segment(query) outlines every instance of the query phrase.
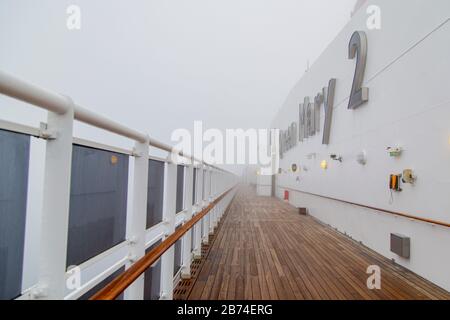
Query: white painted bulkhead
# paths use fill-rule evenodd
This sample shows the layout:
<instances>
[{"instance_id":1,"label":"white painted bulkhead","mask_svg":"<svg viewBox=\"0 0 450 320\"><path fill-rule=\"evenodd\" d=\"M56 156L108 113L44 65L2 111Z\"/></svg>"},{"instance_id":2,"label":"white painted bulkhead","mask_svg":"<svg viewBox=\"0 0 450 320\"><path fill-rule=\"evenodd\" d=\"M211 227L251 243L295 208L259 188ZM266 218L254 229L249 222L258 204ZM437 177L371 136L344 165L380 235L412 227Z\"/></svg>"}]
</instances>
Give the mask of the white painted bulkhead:
<instances>
[{"instance_id":1,"label":"white painted bulkhead","mask_svg":"<svg viewBox=\"0 0 450 320\"><path fill-rule=\"evenodd\" d=\"M369 1L357 13L310 69L295 86L272 123L272 127L286 130L291 123L299 121L299 106L307 95L312 100L333 77L337 80L329 146L322 145L324 111L321 107L321 131L285 153L279 164L284 173L277 175L277 194L280 199L288 188L390 211L405 213L417 217L450 223L450 2L446 0L426 1L419 0L397 1ZM290 202L296 206L307 207L310 215L348 235L372 249L450 291L450 229L445 227L302 193L290 190ZM355 68L355 60L348 60L348 43L354 31L365 31L368 39L368 55L363 86L369 88L369 101L355 110L347 109ZM390 251L390 233L400 233L411 238L411 259L403 259ZM400 174L405 169L412 169L417 176L415 185L402 184L403 191L391 193L389 189L389 174ZM381 30L368 30L366 7L377 4L381 10ZM386 148L401 146L404 151L399 158L390 157ZM367 156L367 165L358 164L356 157L363 150ZM294 162L302 169L295 174L287 170ZM330 153L343 156L343 163L330 159ZM320 163L325 159L328 163L328 169L322 169Z\"/></svg>"}]
</instances>

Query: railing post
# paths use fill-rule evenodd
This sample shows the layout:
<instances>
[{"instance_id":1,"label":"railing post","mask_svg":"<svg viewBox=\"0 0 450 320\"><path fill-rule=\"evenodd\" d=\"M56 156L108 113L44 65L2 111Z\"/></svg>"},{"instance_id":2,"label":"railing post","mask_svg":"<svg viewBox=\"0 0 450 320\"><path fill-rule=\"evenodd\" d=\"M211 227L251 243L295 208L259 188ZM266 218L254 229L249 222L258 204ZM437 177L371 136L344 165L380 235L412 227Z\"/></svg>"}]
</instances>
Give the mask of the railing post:
<instances>
[{"instance_id":1,"label":"railing post","mask_svg":"<svg viewBox=\"0 0 450 320\"><path fill-rule=\"evenodd\" d=\"M207 166L204 166L203 173L204 177L203 182L204 180L204 192L203 203L203 207L206 207L209 203L209 171ZM207 213L202 220L203 222L203 236L202 243L204 244L208 244L209 240L209 223L210 213Z\"/></svg>"},{"instance_id":2,"label":"railing post","mask_svg":"<svg viewBox=\"0 0 450 320\"><path fill-rule=\"evenodd\" d=\"M173 233L175 230L176 202L177 172L177 165L172 163L169 156L169 160L165 165L165 182L164 187L163 210L163 219L166 229L166 237ZM174 260L174 246L173 246L164 253L161 259L161 300L173 300L173 282Z\"/></svg>"},{"instance_id":3,"label":"railing post","mask_svg":"<svg viewBox=\"0 0 450 320\"><path fill-rule=\"evenodd\" d=\"M127 237L129 248L129 260L128 267L145 255L145 235L146 227L147 205L148 176L149 162L149 142L147 141L143 143L136 142L134 150L134 171L133 194L132 210L128 228L127 229ZM131 300L143 300L144 282L144 276L142 275L126 290L125 295L126 299Z\"/></svg>"},{"instance_id":4,"label":"railing post","mask_svg":"<svg viewBox=\"0 0 450 320\"><path fill-rule=\"evenodd\" d=\"M213 185L212 191L213 189L213 199L216 199L219 195L217 191L217 185L219 173L215 170L213 172L213 177L212 181ZM214 211L214 222L213 229L214 229L218 226L219 220L219 214L220 202L219 202L216 207Z\"/></svg>"},{"instance_id":5,"label":"railing post","mask_svg":"<svg viewBox=\"0 0 450 320\"><path fill-rule=\"evenodd\" d=\"M185 196L185 208L186 212L185 216L187 222L192 218L193 214L192 195L193 197L193 176L194 172L193 163L193 159L190 165L186 166L186 180L185 187L186 185ZM189 279L191 276L190 268L192 255L191 252L191 232L189 231L184 235L182 243L183 243L183 247L181 277L183 279Z\"/></svg>"},{"instance_id":6,"label":"railing post","mask_svg":"<svg viewBox=\"0 0 450 320\"><path fill-rule=\"evenodd\" d=\"M48 112L47 126L44 134L48 139L46 145L45 168L43 190L43 208L42 213L39 264L39 277L37 286L32 291L32 299L63 299L66 291L67 247L69 216L71 173L74 109L74 103L68 98L69 109L63 114Z\"/></svg>"},{"instance_id":7,"label":"railing post","mask_svg":"<svg viewBox=\"0 0 450 320\"><path fill-rule=\"evenodd\" d=\"M203 199L202 200L203 180L203 173L202 166L201 164L197 167L197 171L196 184L197 182L196 191L196 206L198 212L201 207L202 207ZM203 221L203 219L202 219L195 225L194 230L194 259L200 259L201 257L201 233Z\"/></svg>"},{"instance_id":8,"label":"railing post","mask_svg":"<svg viewBox=\"0 0 450 320\"><path fill-rule=\"evenodd\" d=\"M213 181L214 177L214 171L211 167L209 170L209 184L210 182L209 191L209 202L212 202L214 199ZM216 221L216 211L217 207L216 207L212 209L209 215L210 216L209 227L209 234L213 234L214 232L215 225Z\"/></svg>"}]
</instances>

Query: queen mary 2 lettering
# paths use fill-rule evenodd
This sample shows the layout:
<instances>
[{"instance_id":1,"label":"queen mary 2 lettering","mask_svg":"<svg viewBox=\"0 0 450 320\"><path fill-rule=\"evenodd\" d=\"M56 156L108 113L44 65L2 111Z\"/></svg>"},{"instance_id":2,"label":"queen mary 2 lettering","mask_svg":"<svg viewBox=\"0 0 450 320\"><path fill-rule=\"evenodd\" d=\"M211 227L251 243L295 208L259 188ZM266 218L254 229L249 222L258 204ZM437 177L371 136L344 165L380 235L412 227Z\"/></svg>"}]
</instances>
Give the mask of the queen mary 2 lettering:
<instances>
[{"instance_id":1,"label":"queen mary 2 lettering","mask_svg":"<svg viewBox=\"0 0 450 320\"><path fill-rule=\"evenodd\" d=\"M306 139L320 133L321 118L320 120L321 111L320 108L323 104L325 111L325 115L322 144L327 145L330 143L330 136L336 84L336 79L333 78L329 80L328 87L323 88L323 90L316 95L312 101L309 97L305 97L303 103L299 105L299 119L298 124L295 122L290 125L287 131L280 130L280 146L279 150L280 158L283 158L283 154L296 146L298 141L302 142ZM355 31L350 40L348 48L348 59L356 59L356 67L350 96L348 109L355 109L369 101L369 89L362 87L365 72L368 49L367 34L363 31Z\"/></svg>"},{"instance_id":2,"label":"queen mary 2 lettering","mask_svg":"<svg viewBox=\"0 0 450 320\"><path fill-rule=\"evenodd\" d=\"M333 78L329 80L328 86L323 88L321 92L316 95L312 102L310 97L305 97L304 102L299 105L299 118L298 122L293 122L288 129L280 132L280 157L282 158L284 153L296 146L298 141L302 142L306 139L320 133L321 119L320 120L321 112L320 108L323 104L325 116L322 140L322 144L329 144L335 93L336 83L336 79Z\"/></svg>"}]
</instances>

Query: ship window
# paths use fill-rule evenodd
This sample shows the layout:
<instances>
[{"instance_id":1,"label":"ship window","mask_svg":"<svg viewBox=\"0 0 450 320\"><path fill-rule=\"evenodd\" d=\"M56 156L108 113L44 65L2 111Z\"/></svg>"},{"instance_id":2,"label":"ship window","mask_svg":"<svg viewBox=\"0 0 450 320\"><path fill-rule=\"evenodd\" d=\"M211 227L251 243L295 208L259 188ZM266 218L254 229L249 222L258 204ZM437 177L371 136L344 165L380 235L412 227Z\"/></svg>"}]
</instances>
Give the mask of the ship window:
<instances>
[{"instance_id":1,"label":"ship window","mask_svg":"<svg viewBox=\"0 0 450 320\"><path fill-rule=\"evenodd\" d=\"M176 212L178 213L184 210L184 172L185 167L182 165L178 165L177 168L177 177L176 198Z\"/></svg>"},{"instance_id":2,"label":"ship window","mask_svg":"<svg viewBox=\"0 0 450 320\"><path fill-rule=\"evenodd\" d=\"M145 271L144 276L144 300L158 300L160 297L160 290L161 268L161 260L159 259L158 261ZM146 250L146 254L148 253L161 243L161 241L154 244Z\"/></svg>"},{"instance_id":3,"label":"ship window","mask_svg":"<svg viewBox=\"0 0 450 320\"><path fill-rule=\"evenodd\" d=\"M212 178L213 174L211 173L210 172L209 179L209 193L211 196L212 192L212 180L213 180Z\"/></svg>"},{"instance_id":4,"label":"ship window","mask_svg":"<svg viewBox=\"0 0 450 320\"><path fill-rule=\"evenodd\" d=\"M174 271L174 275L180 270L182 263L182 239L179 239L174 245L175 249L174 252L175 250ZM176 230L179 229L181 226L181 225L177 227Z\"/></svg>"},{"instance_id":5,"label":"ship window","mask_svg":"<svg viewBox=\"0 0 450 320\"><path fill-rule=\"evenodd\" d=\"M30 141L30 137L26 135L0 130L0 300L14 299L21 294L25 230L26 208L28 176Z\"/></svg>"},{"instance_id":6,"label":"ship window","mask_svg":"<svg viewBox=\"0 0 450 320\"><path fill-rule=\"evenodd\" d=\"M147 215L147 221L146 225L148 229L149 228L163 221L163 202L164 180L164 162L153 160L149 160L148 187Z\"/></svg>"},{"instance_id":7,"label":"ship window","mask_svg":"<svg viewBox=\"0 0 450 320\"><path fill-rule=\"evenodd\" d=\"M205 193L206 187L206 173L205 175L206 171L204 170L202 170L202 200L206 200L206 191Z\"/></svg>"},{"instance_id":8,"label":"ship window","mask_svg":"<svg viewBox=\"0 0 450 320\"><path fill-rule=\"evenodd\" d=\"M196 227L191 228L191 252L194 251L195 243L195 236L194 229Z\"/></svg>"},{"instance_id":9,"label":"ship window","mask_svg":"<svg viewBox=\"0 0 450 320\"><path fill-rule=\"evenodd\" d=\"M200 228L200 231L201 239L205 238L204 237L205 232L204 231L204 225L203 220L200 220L199 224Z\"/></svg>"},{"instance_id":10,"label":"ship window","mask_svg":"<svg viewBox=\"0 0 450 320\"><path fill-rule=\"evenodd\" d=\"M194 168L193 173L193 187L192 200L192 204L195 204L196 202L196 186L197 174L197 170L198 169Z\"/></svg>"},{"instance_id":11,"label":"ship window","mask_svg":"<svg viewBox=\"0 0 450 320\"><path fill-rule=\"evenodd\" d=\"M125 240L127 201L128 167L129 158L125 155L97 149L74 145L72 157L71 189L69 219L67 259L67 266L78 265Z\"/></svg>"}]
</instances>

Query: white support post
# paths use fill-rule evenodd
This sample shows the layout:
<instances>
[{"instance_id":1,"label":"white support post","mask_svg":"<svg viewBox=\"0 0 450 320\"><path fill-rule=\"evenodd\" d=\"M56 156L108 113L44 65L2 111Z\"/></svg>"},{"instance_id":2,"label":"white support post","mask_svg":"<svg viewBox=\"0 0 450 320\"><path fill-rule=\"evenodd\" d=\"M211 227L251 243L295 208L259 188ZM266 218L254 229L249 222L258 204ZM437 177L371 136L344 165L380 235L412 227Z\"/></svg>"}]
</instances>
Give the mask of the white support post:
<instances>
[{"instance_id":1,"label":"white support post","mask_svg":"<svg viewBox=\"0 0 450 320\"><path fill-rule=\"evenodd\" d=\"M213 171L213 176L212 180L213 188L212 186L213 199L215 200L219 195L217 192L217 182L219 173L215 171ZM213 226L214 230L218 225L219 221L219 203L214 209L214 222Z\"/></svg>"},{"instance_id":2,"label":"white support post","mask_svg":"<svg viewBox=\"0 0 450 320\"><path fill-rule=\"evenodd\" d=\"M208 167L205 166L203 171L204 179L204 194L203 207L206 207L209 203L209 172ZM204 244L208 244L209 240L209 223L210 213L206 214L202 220L203 222L203 236L202 243Z\"/></svg>"},{"instance_id":3,"label":"white support post","mask_svg":"<svg viewBox=\"0 0 450 320\"><path fill-rule=\"evenodd\" d=\"M203 219L202 219L195 225L194 230L194 252L193 250L194 259L200 259L201 257L201 233L203 221ZM203 202L202 196L203 184L203 172L202 167L203 166L199 165L196 171L197 171L196 184L197 184L196 189L196 195L197 193L196 202L196 208L201 209Z\"/></svg>"},{"instance_id":4,"label":"white support post","mask_svg":"<svg viewBox=\"0 0 450 320\"><path fill-rule=\"evenodd\" d=\"M213 197L213 172L211 168L208 168L208 202L210 203L214 200ZM209 217L209 228L208 233L213 235L214 231L215 217L215 212L216 208L213 208L208 215Z\"/></svg>"},{"instance_id":5,"label":"white support post","mask_svg":"<svg viewBox=\"0 0 450 320\"><path fill-rule=\"evenodd\" d=\"M127 268L145 255L145 235L146 227L147 205L148 178L149 160L149 142L147 141L143 143L136 143L134 151L134 177L132 211L127 230L127 237L129 248L129 262ZM144 275L141 275L125 292L125 298L128 300L143 300L144 286Z\"/></svg>"},{"instance_id":6,"label":"white support post","mask_svg":"<svg viewBox=\"0 0 450 320\"><path fill-rule=\"evenodd\" d=\"M193 178L194 170L192 162L190 165L186 166L185 202L186 206L185 207L186 212L185 216L187 222L191 219L193 215L193 207L192 203L193 191ZM191 253L191 231L188 231L184 236L182 241L183 245L182 263L181 276L182 279L190 279L191 275L190 268L192 256Z\"/></svg>"},{"instance_id":7,"label":"white support post","mask_svg":"<svg viewBox=\"0 0 450 320\"><path fill-rule=\"evenodd\" d=\"M166 237L173 233L175 229L176 201L177 173L177 165L171 162L167 162L165 165L165 180L164 189L163 212L163 219L166 229ZM173 300L173 282L174 260L174 246L173 246L164 253L161 259L161 300Z\"/></svg>"},{"instance_id":8,"label":"white support post","mask_svg":"<svg viewBox=\"0 0 450 320\"><path fill-rule=\"evenodd\" d=\"M68 109L64 114L48 113L47 127L44 134L48 138L46 146L42 217L41 226L41 234L39 262L39 278L37 286L32 290L32 299L63 299L66 291L66 276L67 244L69 220L70 191L74 111L73 103L70 99Z\"/></svg>"},{"instance_id":9,"label":"white support post","mask_svg":"<svg viewBox=\"0 0 450 320\"><path fill-rule=\"evenodd\" d=\"M210 180L209 178L210 184L210 193L209 200L210 202L214 201L213 184L214 174L214 170L210 168L209 172ZM209 229L210 234L213 234L216 218L215 216L216 212L216 207L215 207L211 210L210 215L210 231Z\"/></svg>"}]
</instances>

